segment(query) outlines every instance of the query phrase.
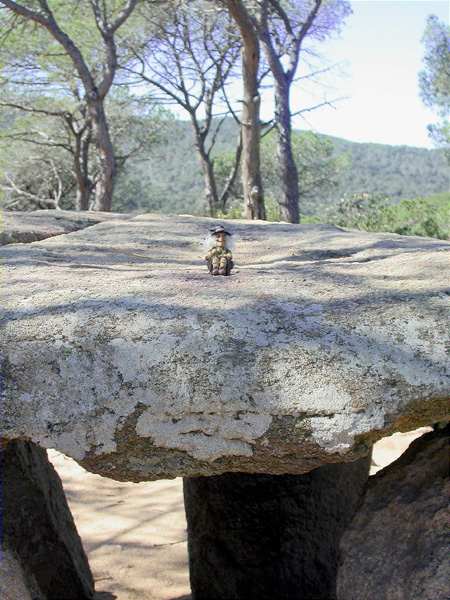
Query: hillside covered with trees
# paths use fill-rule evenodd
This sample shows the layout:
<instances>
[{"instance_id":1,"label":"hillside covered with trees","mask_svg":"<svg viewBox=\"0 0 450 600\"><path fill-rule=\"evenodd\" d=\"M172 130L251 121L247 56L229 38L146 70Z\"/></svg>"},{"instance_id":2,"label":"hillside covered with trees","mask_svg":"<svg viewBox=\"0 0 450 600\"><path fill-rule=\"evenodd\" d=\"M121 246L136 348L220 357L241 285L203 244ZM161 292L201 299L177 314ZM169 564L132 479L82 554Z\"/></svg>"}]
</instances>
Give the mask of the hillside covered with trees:
<instances>
[{"instance_id":1,"label":"hillside covered with trees","mask_svg":"<svg viewBox=\"0 0 450 600\"><path fill-rule=\"evenodd\" d=\"M362 193L383 195L393 201L430 195L450 190L450 169L442 149L430 150L405 146L393 146L377 144L362 144L309 132L294 132L294 140L298 142L296 155L300 180L300 203L304 214L316 215L343 198ZM164 140L152 146L145 159L130 165L119 179L116 209L156 211L178 213L206 214L207 209L203 195L203 185L201 169L194 151L194 142L188 122L172 120L165 124L163 136ZM274 144L264 137L262 145L262 174L267 196L275 199L279 191ZM231 159L237 134L237 128L230 118L222 127L217 143L216 161L218 170ZM237 189L231 203L232 207L239 205L241 190ZM315 176L312 186L308 178L312 179L312 172Z\"/></svg>"}]
</instances>

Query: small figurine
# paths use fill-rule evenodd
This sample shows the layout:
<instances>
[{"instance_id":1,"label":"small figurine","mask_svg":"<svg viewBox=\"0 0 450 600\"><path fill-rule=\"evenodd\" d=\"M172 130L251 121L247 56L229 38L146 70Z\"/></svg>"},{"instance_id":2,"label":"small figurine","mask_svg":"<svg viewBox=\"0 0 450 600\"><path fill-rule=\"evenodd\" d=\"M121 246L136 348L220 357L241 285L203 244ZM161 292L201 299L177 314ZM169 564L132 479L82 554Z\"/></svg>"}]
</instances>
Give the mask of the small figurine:
<instances>
[{"instance_id":1,"label":"small figurine","mask_svg":"<svg viewBox=\"0 0 450 600\"><path fill-rule=\"evenodd\" d=\"M220 275L229 276L234 265L233 264L230 239L232 234L225 230L224 226L220 225L210 230L210 236L208 240L208 245L209 249L205 257L208 267L209 272L215 276Z\"/></svg>"}]
</instances>

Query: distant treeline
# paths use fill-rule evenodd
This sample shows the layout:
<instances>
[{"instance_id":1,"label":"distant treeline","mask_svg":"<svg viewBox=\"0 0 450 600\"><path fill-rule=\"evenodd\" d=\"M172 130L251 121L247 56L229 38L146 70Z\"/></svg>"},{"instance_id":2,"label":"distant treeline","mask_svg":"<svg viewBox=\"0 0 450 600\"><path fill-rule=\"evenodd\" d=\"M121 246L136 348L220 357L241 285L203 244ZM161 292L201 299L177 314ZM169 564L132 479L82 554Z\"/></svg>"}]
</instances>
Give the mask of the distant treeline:
<instances>
[{"instance_id":1,"label":"distant treeline","mask_svg":"<svg viewBox=\"0 0 450 600\"><path fill-rule=\"evenodd\" d=\"M403 235L415 235L450 240L450 192L421 198L406 199L394 204L390 202L383 196L365 194L352 196L351 198L342 200L328 209L323 214L305 218L312 222L325 222L348 228L379 232L391 232Z\"/></svg>"},{"instance_id":2,"label":"distant treeline","mask_svg":"<svg viewBox=\"0 0 450 600\"><path fill-rule=\"evenodd\" d=\"M450 169L443 151L401 146L351 142L343 139L317 134L325 159L329 164L325 174L327 181L320 180L315 187L300 191L303 214L317 216L340 201L363 193L387 198L394 203L400 200L428 196L450 190ZM193 139L190 126L186 121L173 120L166 123L161 142L153 145L146 156L141 156L139 162L131 162L119 178L115 205L112 209L126 211L133 210L177 213L206 214L202 175L193 146ZM238 129L230 118L222 126L215 153L215 161L220 162L234 151ZM269 201L277 195L277 179L273 177L266 184ZM265 158L268 172L275 163L275 155L272 162L268 146ZM307 133L295 131L294 136L300 137ZM302 164L299 164L300 184ZM327 149L325 156L323 148Z\"/></svg>"}]
</instances>

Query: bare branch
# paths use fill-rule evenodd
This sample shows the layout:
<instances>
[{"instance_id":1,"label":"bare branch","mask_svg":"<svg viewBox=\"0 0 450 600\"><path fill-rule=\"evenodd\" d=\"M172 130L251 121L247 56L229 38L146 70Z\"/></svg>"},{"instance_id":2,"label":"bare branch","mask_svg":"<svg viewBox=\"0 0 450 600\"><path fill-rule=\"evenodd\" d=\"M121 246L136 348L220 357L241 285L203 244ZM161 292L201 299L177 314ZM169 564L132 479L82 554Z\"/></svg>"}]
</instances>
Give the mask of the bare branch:
<instances>
[{"instance_id":1,"label":"bare branch","mask_svg":"<svg viewBox=\"0 0 450 600\"><path fill-rule=\"evenodd\" d=\"M39 23L44 26L47 26L48 23L46 17L42 14L38 12L32 10L12 0L0 0L0 5L4 5L7 9L8 8L16 14Z\"/></svg>"},{"instance_id":2,"label":"bare branch","mask_svg":"<svg viewBox=\"0 0 450 600\"><path fill-rule=\"evenodd\" d=\"M320 108L324 106L328 106L336 110L336 105L335 107L333 103L338 102L344 100L348 100L349 98L348 96L344 96L342 97L336 98L330 101L326 100L317 104L307 108L301 109L291 114L292 117L300 115L307 112L311 112Z\"/></svg>"},{"instance_id":3,"label":"bare branch","mask_svg":"<svg viewBox=\"0 0 450 600\"><path fill-rule=\"evenodd\" d=\"M233 118L236 123L240 126L242 125L242 122L237 115L230 102L225 86L223 86L221 91L223 99L224 99L229 112Z\"/></svg>"},{"instance_id":4,"label":"bare branch","mask_svg":"<svg viewBox=\"0 0 450 600\"><path fill-rule=\"evenodd\" d=\"M11 177L5 172L4 176L9 185L0 184L1 188L7 191L13 191L17 194L39 202L44 202L52 205L56 204L54 198L43 198L37 195L26 191L19 188Z\"/></svg>"},{"instance_id":5,"label":"bare branch","mask_svg":"<svg viewBox=\"0 0 450 600\"><path fill-rule=\"evenodd\" d=\"M135 8L137 4L138 0L128 0L125 6L114 21L108 26L108 31L112 34L116 32L123 24L129 17Z\"/></svg>"},{"instance_id":6,"label":"bare branch","mask_svg":"<svg viewBox=\"0 0 450 600\"><path fill-rule=\"evenodd\" d=\"M36 131L31 131L27 132L20 132L13 134L1 134L0 139L9 139L33 144L39 146L51 147L58 148L62 148L72 153L73 151L71 147L63 143L52 141L44 132ZM36 135L42 136L43 140L40 140L27 136Z\"/></svg>"},{"instance_id":7,"label":"bare branch","mask_svg":"<svg viewBox=\"0 0 450 600\"><path fill-rule=\"evenodd\" d=\"M43 114L49 116L66 117L66 111L52 111L44 109L40 109L33 107L20 105L16 103L12 102L8 102L0 101L0 106L4 107L17 109L21 111L36 114Z\"/></svg>"},{"instance_id":8,"label":"bare branch","mask_svg":"<svg viewBox=\"0 0 450 600\"><path fill-rule=\"evenodd\" d=\"M265 137L272 131L277 127L277 123L275 119L266 124L270 126L261 134L261 139L263 139Z\"/></svg>"}]
</instances>

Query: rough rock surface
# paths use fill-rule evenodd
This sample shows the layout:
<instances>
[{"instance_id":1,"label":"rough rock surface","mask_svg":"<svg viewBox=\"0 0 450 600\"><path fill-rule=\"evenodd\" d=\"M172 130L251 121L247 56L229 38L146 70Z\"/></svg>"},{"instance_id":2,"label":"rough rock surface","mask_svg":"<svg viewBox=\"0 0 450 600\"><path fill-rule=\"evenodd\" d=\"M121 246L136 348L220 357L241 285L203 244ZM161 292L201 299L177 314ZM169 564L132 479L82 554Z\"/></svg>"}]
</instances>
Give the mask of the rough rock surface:
<instances>
[{"instance_id":1,"label":"rough rock surface","mask_svg":"<svg viewBox=\"0 0 450 600\"><path fill-rule=\"evenodd\" d=\"M46 451L29 442L12 441L0 450L0 468L2 495L0 516L2 540L12 571L8 571L15 588L25 587L34 600L87 600L94 597L94 584L87 560L64 494L60 478L48 460ZM18 596L18 600L25 600L26 596Z\"/></svg>"},{"instance_id":2,"label":"rough rock surface","mask_svg":"<svg viewBox=\"0 0 450 600\"><path fill-rule=\"evenodd\" d=\"M342 561L338 576L338 600L357 600L373 598L380 600L448 600L450 596L450 566L448 561L450 546L450 483L449 428L445 431L435 431L415 440L402 457L372 477L363 504L342 540Z\"/></svg>"},{"instance_id":3,"label":"rough rock surface","mask_svg":"<svg viewBox=\"0 0 450 600\"><path fill-rule=\"evenodd\" d=\"M3 386L0 438L24 437L67 454L91 470L118 479L139 481L177 476L213 475L229 471L300 474L327 463L351 461L365 454L373 441L393 430L411 430L449 417L450 369L448 358L450 323L448 273L450 242L422 238L346 231L330 226L300 226L240 221L229 223L236 233L235 268L232 277L211 277L206 270L201 242L214 220L184 216L145 215L126 221L116 220L33 244L5 246L0 253L8 286L3 295Z\"/></svg>"},{"instance_id":4,"label":"rough rock surface","mask_svg":"<svg viewBox=\"0 0 450 600\"><path fill-rule=\"evenodd\" d=\"M192 600L291 600L296 599L319 600L334 600L336 596L336 580L339 542L359 503L368 477L370 461L370 455L353 463L326 465L303 475L267 475L231 473L213 477L184 478L184 493L188 530L188 544Z\"/></svg>"},{"instance_id":5,"label":"rough rock surface","mask_svg":"<svg viewBox=\"0 0 450 600\"><path fill-rule=\"evenodd\" d=\"M2 211L0 215L0 246L13 243L28 243L33 242L83 229L101 222L118 218L124 219L127 215L115 213L99 212L77 212L51 209L53 210L40 210L28 212Z\"/></svg>"},{"instance_id":6,"label":"rough rock surface","mask_svg":"<svg viewBox=\"0 0 450 600\"><path fill-rule=\"evenodd\" d=\"M20 562L11 550L5 546L0 551L0 598L3 600L34 600L41 597L41 593L37 587L30 585L30 581L26 581Z\"/></svg>"}]
</instances>

